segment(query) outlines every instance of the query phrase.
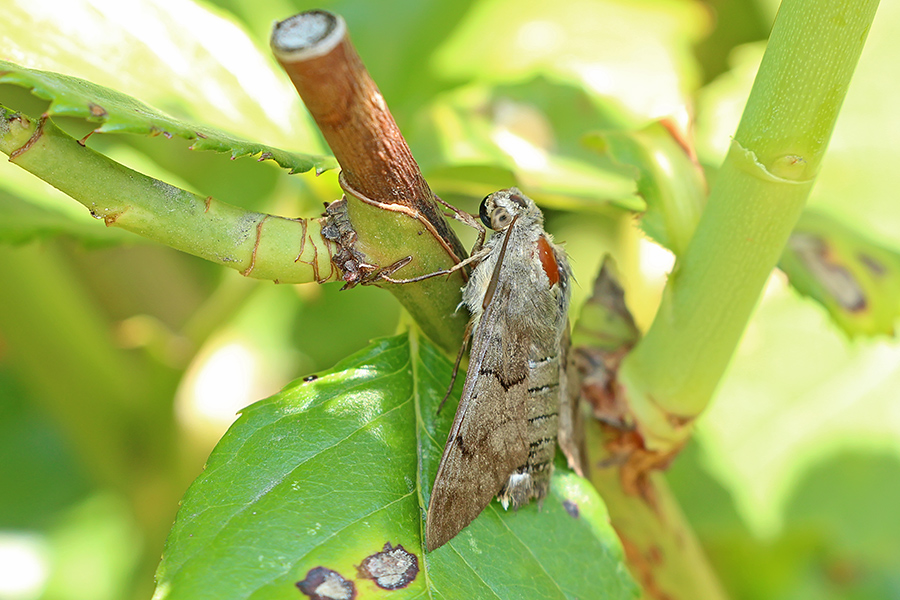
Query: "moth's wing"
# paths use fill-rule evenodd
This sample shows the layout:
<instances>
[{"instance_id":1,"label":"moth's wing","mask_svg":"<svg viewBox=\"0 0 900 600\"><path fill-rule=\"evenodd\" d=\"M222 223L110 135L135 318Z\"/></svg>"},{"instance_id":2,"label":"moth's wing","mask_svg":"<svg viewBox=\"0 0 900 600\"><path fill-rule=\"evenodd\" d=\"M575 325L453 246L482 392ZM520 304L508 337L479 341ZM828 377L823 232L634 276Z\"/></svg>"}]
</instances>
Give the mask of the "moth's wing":
<instances>
[{"instance_id":1,"label":"moth's wing","mask_svg":"<svg viewBox=\"0 0 900 600\"><path fill-rule=\"evenodd\" d=\"M527 358L528 337L525 332L508 326L503 311L505 299L511 292L511 286L500 283L491 302L482 315L474 334L469 368L461 400L438 470L428 507L425 533L427 550L434 550L451 539L480 514L498 492L514 470L526 462L528 455L528 446L526 438L525 398L528 371Z\"/></svg>"}]
</instances>

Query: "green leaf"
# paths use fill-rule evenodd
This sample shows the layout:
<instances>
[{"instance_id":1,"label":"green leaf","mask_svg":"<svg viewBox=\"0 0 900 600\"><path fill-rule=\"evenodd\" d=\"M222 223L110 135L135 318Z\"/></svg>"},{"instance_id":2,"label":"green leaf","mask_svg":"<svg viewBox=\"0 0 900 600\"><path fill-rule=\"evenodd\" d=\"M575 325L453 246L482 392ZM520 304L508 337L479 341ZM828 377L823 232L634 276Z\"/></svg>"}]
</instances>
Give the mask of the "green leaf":
<instances>
[{"instance_id":1,"label":"green leaf","mask_svg":"<svg viewBox=\"0 0 900 600\"><path fill-rule=\"evenodd\" d=\"M895 321L900 310L900 254L874 242L867 236L824 214L806 210L791 236L778 265L787 274L791 283L799 292L812 298L824 306L836 324L849 335L893 334Z\"/></svg>"},{"instance_id":2,"label":"green leaf","mask_svg":"<svg viewBox=\"0 0 900 600\"><path fill-rule=\"evenodd\" d=\"M507 83L526 80L538 75L545 75L557 81L567 81L604 97L613 98L631 113L647 119L667 114L681 114L686 98L685 92L695 87L699 79L698 66L692 49L709 27L710 13L698 2L678 0L580 0L553 4L542 0L495 0L477 4L434 56L435 71L450 80L472 79L480 82Z\"/></svg>"},{"instance_id":3,"label":"green leaf","mask_svg":"<svg viewBox=\"0 0 900 600\"><path fill-rule=\"evenodd\" d=\"M247 141L209 127L194 125L172 117L122 93L71 76L29 69L0 60L0 83L10 83L31 89L35 95L50 102L46 115L76 117L103 124L93 131L100 133L131 133L149 135L179 136L194 141L191 147L195 149L230 153L232 158L260 155L260 159L271 159L292 173L303 172L315 168L318 173L337 165L332 158L285 151L259 143Z\"/></svg>"},{"instance_id":4,"label":"green leaf","mask_svg":"<svg viewBox=\"0 0 900 600\"><path fill-rule=\"evenodd\" d=\"M658 122L636 131L617 131L590 133L584 139L588 146L608 155L617 162L635 168L638 190L648 207L641 219L642 228L653 239L678 255L685 249L696 226L705 203L707 189L702 170L688 151L662 123Z\"/></svg>"},{"instance_id":5,"label":"green leaf","mask_svg":"<svg viewBox=\"0 0 900 600\"><path fill-rule=\"evenodd\" d=\"M17 244L24 243L37 239L45 239L63 235L73 237L89 247L111 245L122 243L134 243L141 239L122 230L104 227L97 227L96 221L92 219L86 223L79 219L74 219L65 212L22 201L7 194L4 190L0 189L0 243L10 243Z\"/></svg>"},{"instance_id":6,"label":"green leaf","mask_svg":"<svg viewBox=\"0 0 900 600\"><path fill-rule=\"evenodd\" d=\"M416 148L424 172L440 194L456 193L480 195L514 184L522 187L542 205L556 208L604 211L611 206L630 211L644 210L645 204L637 194L634 173L584 147L580 141L586 129L617 129L630 126L631 122L609 103L598 99L573 86L539 78L525 83L492 87L470 86L439 96L419 118L420 129L412 132L422 142Z\"/></svg>"},{"instance_id":7,"label":"green leaf","mask_svg":"<svg viewBox=\"0 0 900 600\"><path fill-rule=\"evenodd\" d=\"M287 77L274 60L265 42L273 17L267 20L256 43L227 12L193 0L130 0L127 4L113 3L100 7L89 0L75 0L55 4L21 1L4 4L4 17L0 22L0 45L3 49L2 58L32 68L72 75L121 91L169 113L281 147L295 147L320 152L324 148L314 126ZM281 7L280 19L289 14L290 9Z\"/></svg>"},{"instance_id":8,"label":"green leaf","mask_svg":"<svg viewBox=\"0 0 900 600\"><path fill-rule=\"evenodd\" d=\"M516 512L504 512L495 501L458 537L434 552L425 555L421 538L425 505L453 414L451 405L438 416L435 412L450 376L451 364L426 338L410 333L378 341L337 365L332 371L294 382L277 395L248 407L214 450L205 471L186 493L159 568L156 599L298 598L297 582L312 580L321 566L355 585L359 598L380 597L375 581L361 577L356 568L388 545L415 555L419 571L408 585L391 593L394 598L440 597L445 598L633 598L637 590L622 564L622 552L599 498L587 482L561 469L554 476L551 493L540 510L532 504Z\"/></svg>"},{"instance_id":9,"label":"green leaf","mask_svg":"<svg viewBox=\"0 0 900 600\"><path fill-rule=\"evenodd\" d=\"M704 445L704 464L713 477L732 494L737 512L753 534L763 538L778 534L784 522L784 507L798 480L810 465L847 449L863 449L887 452L899 458L900 413L896 410L897 390L900 385L900 345L882 338L860 338L851 340L831 322L820 305L797 294L779 278L774 276L711 407L698 426L696 438Z\"/></svg>"}]
</instances>

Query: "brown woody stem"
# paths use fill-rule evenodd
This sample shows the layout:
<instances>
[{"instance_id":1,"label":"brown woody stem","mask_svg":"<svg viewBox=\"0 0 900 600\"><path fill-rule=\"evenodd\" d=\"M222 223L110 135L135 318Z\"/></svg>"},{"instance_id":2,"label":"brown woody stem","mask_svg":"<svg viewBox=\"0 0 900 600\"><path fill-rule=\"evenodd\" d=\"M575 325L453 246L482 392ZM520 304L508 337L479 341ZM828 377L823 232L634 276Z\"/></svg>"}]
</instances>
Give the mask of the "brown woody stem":
<instances>
[{"instance_id":1,"label":"brown woody stem","mask_svg":"<svg viewBox=\"0 0 900 600\"><path fill-rule=\"evenodd\" d=\"M466 257L467 253L444 219L431 191L377 88L349 39L343 19L326 11L316 10L302 13L276 24L271 37L271 46L276 57L292 81L342 168L342 185L347 195L347 211L358 238L357 250L365 254L368 263L384 267L411 255L412 260L397 277L409 278L450 267ZM452 293L414 293L403 288L419 287L382 284L390 288L432 339L452 353L459 345L465 325L463 314L447 319L455 311L465 274L460 272L446 281L435 281L433 285L452 289ZM397 230L398 215L410 221Z\"/></svg>"}]
</instances>

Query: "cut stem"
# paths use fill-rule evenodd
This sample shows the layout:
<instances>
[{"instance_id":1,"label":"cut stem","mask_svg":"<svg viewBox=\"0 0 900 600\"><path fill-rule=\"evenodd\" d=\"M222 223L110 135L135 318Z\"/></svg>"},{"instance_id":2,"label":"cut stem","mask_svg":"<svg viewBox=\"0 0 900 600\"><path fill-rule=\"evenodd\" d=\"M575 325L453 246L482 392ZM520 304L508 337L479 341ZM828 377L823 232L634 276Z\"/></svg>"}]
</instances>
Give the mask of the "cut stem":
<instances>
[{"instance_id":1,"label":"cut stem","mask_svg":"<svg viewBox=\"0 0 900 600\"><path fill-rule=\"evenodd\" d=\"M343 18L325 11L315 10L301 13L275 25L271 38L273 52L292 81L342 168L341 180L348 199L347 214L358 239L355 248L365 256L368 263L382 267L394 264L409 255L413 259L396 276L405 279L450 268L468 255L440 212L434 197L377 87L371 78L351 42ZM467 316L455 311L460 299L459 289L465 281L465 272L450 275L451 284L437 278L410 285L381 284L390 289L430 337L448 352L453 353L461 342Z\"/></svg>"}]
</instances>

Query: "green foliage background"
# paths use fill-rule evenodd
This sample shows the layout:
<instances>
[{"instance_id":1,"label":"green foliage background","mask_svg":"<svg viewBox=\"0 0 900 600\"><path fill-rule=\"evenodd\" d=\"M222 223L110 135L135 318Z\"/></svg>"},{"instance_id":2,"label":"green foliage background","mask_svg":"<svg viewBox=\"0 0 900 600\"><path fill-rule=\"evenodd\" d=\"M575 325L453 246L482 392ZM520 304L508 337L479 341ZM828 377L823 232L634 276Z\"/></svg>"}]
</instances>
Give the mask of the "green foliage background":
<instances>
[{"instance_id":1,"label":"green foliage background","mask_svg":"<svg viewBox=\"0 0 900 600\"><path fill-rule=\"evenodd\" d=\"M127 93L159 109L254 140L300 152L326 152L290 85L268 56L266 41L272 21L314 6L339 12L438 195L467 207L490 190L517 182L550 210L548 227L569 248L580 284L575 305L583 301L604 249L614 250L625 273L629 303L644 326L652 317L659 285L645 269L629 215L685 181L662 168L635 170L623 152L600 152L580 142L588 132L634 131L687 103L695 113L697 151L712 177L734 131L777 5L774 1L586 0L549 6L539 1L323 2L225 0L218 5L132 1L110 5L1 0L0 58L27 66L71 74ZM82 207L10 164L0 168L0 547L30 548L48 569L46 580L28 597L99 600L150 596L155 568L180 498L197 475L224 426L192 405L205 366L237 349L251 366L244 404L275 392L296 377L326 369L378 338L396 332L400 310L389 295L373 288L338 293L337 286L278 286L253 281L93 221ZM819 305L795 293L775 276L712 408L699 425L696 440L670 470L670 479L730 593L736 598L900 598L900 409L900 346L886 336L848 338ZM885 2L873 27L812 200L813 205L893 252L900 252L900 210L896 207L900 82L885 75L900 49L900 10ZM187 150L184 140L95 134L90 145L133 168L193 191L250 209L313 217L339 193L334 174L289 176L272 164ZM0 103L37 116L47 106L21 88L2 85ZM509 146L509 133L547 150L543 164ZM651 207L645 229L656 240L665 238ZM80 138L92 125L62 119L62 125Z\"/></svg>"}]
</instances>

